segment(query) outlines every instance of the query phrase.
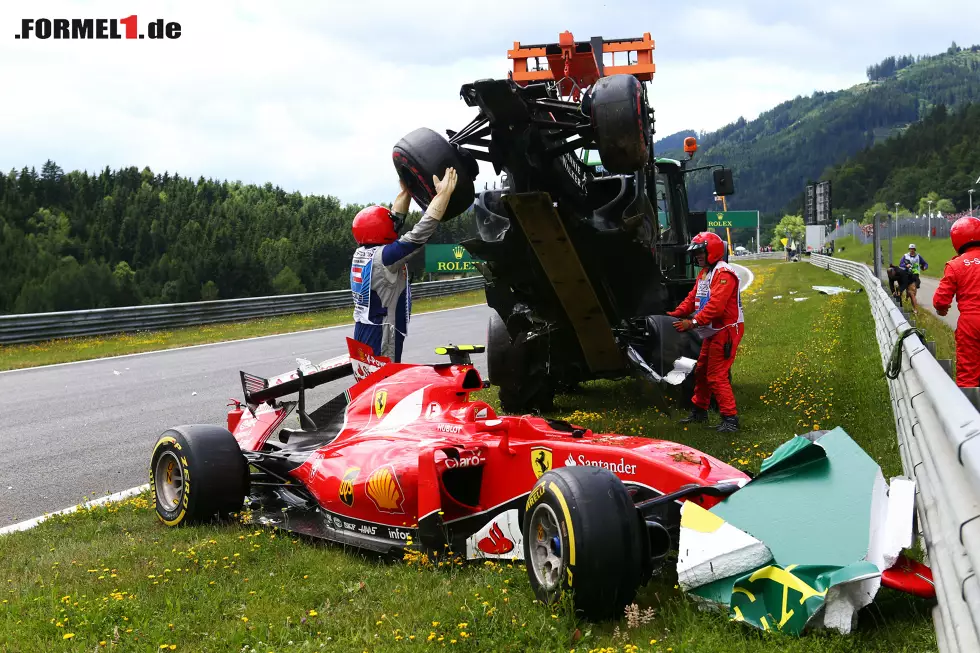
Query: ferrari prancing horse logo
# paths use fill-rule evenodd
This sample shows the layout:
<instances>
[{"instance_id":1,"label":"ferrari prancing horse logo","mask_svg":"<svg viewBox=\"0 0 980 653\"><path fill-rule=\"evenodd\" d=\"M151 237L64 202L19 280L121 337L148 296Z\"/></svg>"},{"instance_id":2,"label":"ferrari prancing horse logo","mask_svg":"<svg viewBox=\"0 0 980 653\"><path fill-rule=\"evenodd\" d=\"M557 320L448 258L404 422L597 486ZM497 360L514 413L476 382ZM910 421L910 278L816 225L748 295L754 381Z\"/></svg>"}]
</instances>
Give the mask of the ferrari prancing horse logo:
<instances>
[{"instance_id":1,"label":"ferrari prancing horse logo","mask_svg":"<svg viewBox=\"0 0 980 653\"><path fill-rule=\"evenodd\" d=\"M380 390L375 392L374 405L376 415L380 419L384 413L388 394L386 390Z\"/></svg>"},{"instance_id":2,"label":"ferrari prancing horse logo","mask_svg":"<svg viewBox=\"0 0 980 653\"><path fill-rule=\"evenodd\" d=\"M544 447L532 447L530 451L532 467L536 478L540 478L543 474L552 469L552 451Z\"/></svg>"}]
</instances>

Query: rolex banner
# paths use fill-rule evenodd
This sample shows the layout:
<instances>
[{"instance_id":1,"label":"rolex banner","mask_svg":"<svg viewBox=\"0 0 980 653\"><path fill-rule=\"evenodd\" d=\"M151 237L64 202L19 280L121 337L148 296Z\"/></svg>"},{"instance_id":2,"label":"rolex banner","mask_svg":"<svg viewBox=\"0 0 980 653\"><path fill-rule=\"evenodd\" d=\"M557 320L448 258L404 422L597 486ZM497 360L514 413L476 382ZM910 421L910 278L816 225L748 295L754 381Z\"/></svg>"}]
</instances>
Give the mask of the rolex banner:
<instances>
[{"instance_id":1,"label":"rolex banner","mask_svg":"<svg viewBox=\"0 0 980 653\"><path fill-rule=\"evenodd\" d=\"M462 245L454 244L426 244L425 249L425 272L430 273L457 274L477 271L473 262L476 261Z\"/></svg>"}]
</instances>

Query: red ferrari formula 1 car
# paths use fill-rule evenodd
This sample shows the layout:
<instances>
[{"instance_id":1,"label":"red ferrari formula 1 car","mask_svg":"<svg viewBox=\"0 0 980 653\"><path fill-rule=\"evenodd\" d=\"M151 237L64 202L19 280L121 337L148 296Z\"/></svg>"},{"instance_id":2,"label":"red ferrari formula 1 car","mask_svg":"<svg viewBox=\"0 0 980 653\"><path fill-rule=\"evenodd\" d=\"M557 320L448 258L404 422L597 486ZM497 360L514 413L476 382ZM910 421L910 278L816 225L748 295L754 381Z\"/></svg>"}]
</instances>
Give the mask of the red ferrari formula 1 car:
<instances>
[{"instance_id":1,"label":"red ferrari formula 1 car","mask_svg":"<svg viewBox=\"0 0 980 653\"><path fill-rule=\"evenodd\" d=\"M270 379L241 373L245 402L231 401L227 428L211 425L176 426L162 434L151 453L150 480L159 518L171 527L241 511L246 499L256 522L380 553L402 553L407 546L441 557L449 553L469 559L524 560L535 596L549 604L569 589L580 614L595 619L617 616L677 546L681 505L685 500L709 508L750 481L746 474L689 446L650 438L599 434L563 421L533 416L498 416L488 404L470 399L471 393L487 387L468 355L483 350L482 345L437 348L450 361L431 365L398 363L376 358L350 338L350 354ZM351 375L355 384L313 412L306 413L306 390ZM298 430L282 426L293 410L300 416ZM297 401L281 400L296 393Z\"/></svg>"}]
</instances>

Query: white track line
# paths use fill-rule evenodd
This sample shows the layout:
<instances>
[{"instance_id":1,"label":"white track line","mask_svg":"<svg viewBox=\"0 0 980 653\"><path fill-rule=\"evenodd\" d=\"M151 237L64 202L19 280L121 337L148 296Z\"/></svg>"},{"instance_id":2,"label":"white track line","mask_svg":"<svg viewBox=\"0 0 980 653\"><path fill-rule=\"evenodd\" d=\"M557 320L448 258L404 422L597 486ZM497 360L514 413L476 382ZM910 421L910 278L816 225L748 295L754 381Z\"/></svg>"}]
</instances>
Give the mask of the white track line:
<instances>
[{"instance_id":1,"label":"white track line","mask_svg":"<svg viewBox=\"0 0 980 653\"><path fill-rule=\"evenodd\" d=\"M0 374L9 374L33 370L44 369L109 360L179 351L188 349L213 346L294 335L341 328L351 328L355 324L349 323L299 331L291 331L283 333L260 336L193 345L114 356L23 368L1 371ZM463 310L480 306L487 306L483 303L461 307L416 313L412 317L416 319L422 316L445 312Z\"/></svg>"},{"instance_id":2,"label":"white track line","mask_svg":"<svg viewBox=\"0 0 980 653\"><path fill-rule=\"evenodd\" d=\"M52 513L47 513L39 517L14 524L0 529L0 536L14 532L27 530L56 515L67 514L75 512L80 508L87 508L91 506L95 506L118 501L141 493L150 488L148 484L142 486L136 487L113 494Z\"/></svg>"},{"instance_id":3,"label":"white track line","mask_svg":"<svg viewBox=\"0 0 980 653\"><path fill-rule=\"evenodd\" d=\"M54 515L67 514L75 512L80 508L99 505L106 503L118 501L141 493L149 488L149 484L125 490L52 513L0 528L0 536L10 533L30 529ZM234 340L161 350L79 361L6 371L1 373L6 373L84 363L91 363L97 361L160 353L200 347L291 335L298 333L306 333L354 326L352 323L321 328ZM418 316L465 309L477 306L483 306L487 304L477 304L468 306L426 312L415 314Z\"/></svg>"},{"instance_id":4,"label":"white track line","mask_svg":"<svg viewBox=\"0 0 980 653\"><path fill-rule=\"evenodd\" d=\"M732 264L731 263L732 267L739 268L745 271L748 275L748 280L743 287L740 288L740 292L744 292L748 288L749 288L754 281L754 275L748 267L736 264Z\"/></svg>"}]
</instances>

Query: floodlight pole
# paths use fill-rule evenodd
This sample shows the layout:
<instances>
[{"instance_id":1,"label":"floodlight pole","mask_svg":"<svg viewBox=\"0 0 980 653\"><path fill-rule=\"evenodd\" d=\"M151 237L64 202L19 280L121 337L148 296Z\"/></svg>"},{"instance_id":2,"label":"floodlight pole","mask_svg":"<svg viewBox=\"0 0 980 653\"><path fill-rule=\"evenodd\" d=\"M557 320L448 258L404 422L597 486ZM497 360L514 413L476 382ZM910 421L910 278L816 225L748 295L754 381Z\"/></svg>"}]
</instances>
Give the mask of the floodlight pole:
<instances>
[{"instance_id":1,"label":"floodlight pole","mask_svg":"<svg viewBox=\"0 0 980 653\"><path fill-rule=\"evenodd\" d=\"M880 227L880 214L876 212L873 218L873 224L874 228L872 232L873 237L874 267L875 276L880 279L882 279L881 270Z\"/></svg>"},{"instance_id":2,"label":"floodlight pole","mask_svg":"<svg viewBox=\"0 0 980 653\"><path fill-rule=\"evenodd\" d=\"M893 230L889 224L888 233L888 247L889 255L888 259L889 265L893 265L893 251L892 246ZM896 211L892 219L895 223L896 237L897 235L897 211L898 203L895 203Z\"/></svg>"},{"instance_id":3,"label":"floodlight pole","mask_svg":"<svg viewBox=\"0 0 980 653\"><path fill-rule=\"evenodd\" d=\"M927 240L931 240L931 221L932 213L931 206L933 202L932 200L927 200L928 206L929 207L928 212Z\"/></svg>"}]
</instances>

